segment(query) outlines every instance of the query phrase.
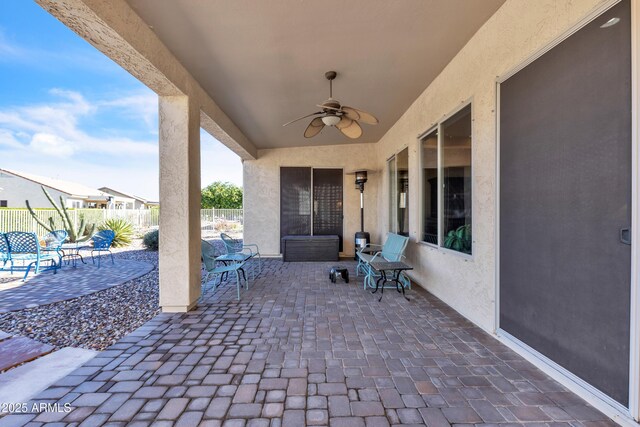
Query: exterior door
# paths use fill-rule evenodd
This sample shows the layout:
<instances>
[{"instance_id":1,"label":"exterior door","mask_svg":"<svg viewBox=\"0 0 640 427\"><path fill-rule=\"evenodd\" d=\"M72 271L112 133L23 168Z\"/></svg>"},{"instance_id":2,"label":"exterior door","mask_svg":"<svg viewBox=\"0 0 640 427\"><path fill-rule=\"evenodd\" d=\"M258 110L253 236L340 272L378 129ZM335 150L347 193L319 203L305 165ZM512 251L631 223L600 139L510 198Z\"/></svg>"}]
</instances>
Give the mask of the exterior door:
<instances>
[{"instance_id":1,"label":"exterior door","mask_svg":"<svg viewBox=\"0 0 640 427\"><path fill-rule=\"evenodd\" d=\"M631 251L629 230L631 223L631 34L630 1L623 0L500 85L500 328L576 375L625 406L629 404L629 362Z\"/></svg>"},{"instance_id":2,"label":"exterior door","mask_svg":"<svg viewBox=\"0 0 640 427\"><path fill-rule=\"evenodd\" d=\"M313 235L339 235L339 251L343 250L343 169L313 169Z\"/></svg>"}]
</instances>

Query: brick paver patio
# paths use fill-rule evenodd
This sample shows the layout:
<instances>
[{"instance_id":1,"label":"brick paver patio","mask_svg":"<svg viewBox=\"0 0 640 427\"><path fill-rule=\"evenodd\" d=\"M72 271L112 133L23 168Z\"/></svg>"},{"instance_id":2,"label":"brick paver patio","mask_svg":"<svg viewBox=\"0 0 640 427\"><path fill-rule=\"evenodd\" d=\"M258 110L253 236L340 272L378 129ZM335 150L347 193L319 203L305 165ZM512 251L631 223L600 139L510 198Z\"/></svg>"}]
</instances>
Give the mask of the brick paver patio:
<instances>
[{"instance_id":1,"label":"brick paver patio","mask_svg":"<svg viewBox=\"0 0 640 427\"><path fill-rule=\"evenodd\" d=\"M102 261L100 269L89 260L86 264L79 262L75 268L70 265L65 265L54 274L53 271L46 271L34 276L32 271L26 281L22 282L23 272L15 272L12 276L8 270L0 272L0 277L6 285L13 286L5 290L0 284L0 314L71 299L97 292L132 280L148 273L155 267L151 263L139 261L117 259L114 265L106 257Z\"/></svg>"},{"instance_id":2,"label":"brick paver patio","mask_svg":"<svg viewBox=\"0 0 640 427\"><path fill-rule=\"evenodd\" d=\"M411 302L407 302L395 291L386 292L382 302L362 288L362 279L332 284L327 277L331 263L283 263L272 259L264 263L263 273L237 303L232 284L206 294L198 310L185 314L161 314L40 395L37 403L70 403L73 411L12 415L0 420L0 426L48 423L75 423L84 426L112 425L245 426L297 427L307 425L342 427L518 423L561 425L614 424L607 418L425 291L410 290ZM355 263L346 262L353 276Z\"/></svg>"}]
</instances>

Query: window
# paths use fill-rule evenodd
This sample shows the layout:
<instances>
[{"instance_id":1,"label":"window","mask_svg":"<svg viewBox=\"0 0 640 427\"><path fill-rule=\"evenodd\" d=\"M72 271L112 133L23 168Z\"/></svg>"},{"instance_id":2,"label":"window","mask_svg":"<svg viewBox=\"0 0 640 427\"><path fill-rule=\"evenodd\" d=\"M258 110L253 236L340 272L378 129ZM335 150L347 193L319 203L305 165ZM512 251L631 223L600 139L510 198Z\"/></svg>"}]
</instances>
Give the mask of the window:
<instances>
[{"instance_id":1,"label":"window","mask_svg":"<svg viewBox=\"0 0 640 427\"><path fill-rule=\"evenodd\" d=\"M389 181L390 185L389 198L389 221L390 219L389 227L390 231L406 236L409 236L409 192L408 194L409 185L408 174L409 170L408 165L409 161L408 156L408 149L407 147L388 160Z\"/></svg>"},{"instance_id":2,"label":"window","mask_svg":"<svg viewBox=\"0 0 640 427\"><path fill-rule=\"evenodd\" d=\"M467 254L472 254L471 226L472 222L471 163L471 105L468 105L447 120L440 123L420 139L422 170L422 241Z\"/></svg>"},{"instance_id":3,"label":"window","mask_svg":"<svg viewBox=\"0 0 640 427\"><path fill-rule=\"evenodd\" d=\"M8 207L8 205L7 200L0 200L0 207Z\"/></svg>"}]
</instances>

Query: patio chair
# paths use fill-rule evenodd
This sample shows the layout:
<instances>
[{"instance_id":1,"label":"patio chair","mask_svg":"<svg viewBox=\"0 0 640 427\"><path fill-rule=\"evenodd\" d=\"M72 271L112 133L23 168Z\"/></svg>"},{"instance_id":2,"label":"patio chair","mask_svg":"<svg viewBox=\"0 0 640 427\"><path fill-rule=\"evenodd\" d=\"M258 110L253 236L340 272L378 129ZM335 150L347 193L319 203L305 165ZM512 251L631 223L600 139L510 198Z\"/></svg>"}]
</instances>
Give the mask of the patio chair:
<instances>
[{"instance_id":1,"label":"patio chair","mask_svg":"<svg viewBox=\"0 0 640 427\"><path fill-rule=\"evenodd\" d=\"M45 246L41 248L42 252L55 252L59 257L59 262L61 266L61 263L64 253L62 249L62 246L67 239L68 238L68 234L66 230L54 230L46 235L42 240L45 244Z\"/></svg>"},{"instance_id":2,"label":"patio chair","mask_svg":"<svg viewBox=\"0 0 640 427\"><path fill-rule=\"evenodd\" d=\"M245 282L245 286L248 291L248 283L243 268L245 262L240 257L235 260L227 260L223 261L218 259L219 257L215 248L212 244L201 238L201 255L206 274L203 286L203 296L206 291L206 285L209 281L209 279L213 274L213 285L212 289L214 293L217 287L216 282L216 276L220 275L220 284L222 283L223 277L233 271L236 277L237 299L240 300L240 290L241 286L240 281L240 273L241 271ZM221 265L218 263L224 263Z\"/></svg>"},{"instance_id":3,"label":"patio chair","mask_svg":"<svg viewBox=\"0 0 640 427\"><path fill-rule=\"evenodd\" d=\"M39 240L35 233L23 232L10 232L5 234L7 244L9 252L9 261L11 265L10 270L11 272L24 269L26 270L23 280L26 280L31 268L35 266L34 275L44 271L53 270L55 274L60 266L56 261L58 254L41 251ZM50 262L50 265L42 268L41 264L45 262ZM20 266L15 265L16 262L22 262Z\"/></svg>"},{"instance_id":4,"label":"patio chair","mask_svg":"<svg viewBox=\"0 0 640 427\"><path fill-rule=\"evenodd\" d=\"M370 287L374 287L375 279L381 276L369 265L375 261L386 261L393 262L400 261L404 258L404 254L409 240L409 236L404 236L393 233L388 233L384 245L367 244L358 250L358 264L356 270L357 277L361 272L366 276L364 282L364 289L368 283ZM404 286L410 288L410 280L402 273L400 279ZM381 248L376 251L375 248Z\"/></svg>"},{"instance_id":5,"label":"patio chair","mask_svg":"<svg viewBox=\"0 0 640 427\"><path fill-rule=\"evenodd\" d=\"M240 240L231 238L230 236L225 233L221 233L221 238L225 247L227 254L242 254L246 256L246 261L250 260L250 259L255 257L258 261L259 273L261 273L261 256L259 250L258 245L254 244L245 244Z\"/></svg>"},{"instance_id":6,"label":"patio chair","mask_svg":"<svg viewBox=\"0 0 640 427\"><path fill-rule=\"evenodd\" d=\"M101 230L91 237L92 243L93 241L93 246L87 246L80 249L91 249L91 255L92 261L95 265L95 260L94 253L97 252L98 254L97 258L98 260L98 268L100 268L100 252L108 252L111 257L112 264L114 264L113 254L110 249L112 243L115 238L115 232L112 230Z\"/></svg>"},{"instance_id":7,"label":"patio chair","mask_svg":"<svg viewBox=\"0 0 640 427\"><path fill-rule=\"evenodd\" d=\"M6 235L4 233L0 233L0 260L3 264L1 269L4 269L5 266L10 259L10 255L8 243L6 239Z\"/></svg>"}]
</instances>

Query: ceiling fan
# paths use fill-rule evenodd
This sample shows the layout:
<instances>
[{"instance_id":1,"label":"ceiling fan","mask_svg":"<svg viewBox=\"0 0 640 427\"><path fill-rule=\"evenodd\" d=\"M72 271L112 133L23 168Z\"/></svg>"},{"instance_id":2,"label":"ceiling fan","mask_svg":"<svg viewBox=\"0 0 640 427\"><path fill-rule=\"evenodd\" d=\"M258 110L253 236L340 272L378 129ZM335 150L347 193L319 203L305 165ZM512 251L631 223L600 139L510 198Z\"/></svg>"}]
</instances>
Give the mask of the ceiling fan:
<instances>
[{"instance_id":1,"label":"ceiling fan","mask_svg":"<svg viewBox=\"0 0 640 427\"><path fill-rule=\"evenodd\" d=\"M332 97L332 82L338 74L334 71L329 71L324 74L330 84L330 97L321 104L316 106L321 108L321 111L306 115L291 121L282 126L285 126L308 117L322 115L313 119L307 127L303 135L307 138L315 137L325 126L334 126L346 136L352 139L359 138L362 134L362 129L358 121L373 125L378 124L378 119L371 114L351 107L341 105L340 102Z\"/></svg>"}]
</instances>

